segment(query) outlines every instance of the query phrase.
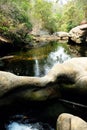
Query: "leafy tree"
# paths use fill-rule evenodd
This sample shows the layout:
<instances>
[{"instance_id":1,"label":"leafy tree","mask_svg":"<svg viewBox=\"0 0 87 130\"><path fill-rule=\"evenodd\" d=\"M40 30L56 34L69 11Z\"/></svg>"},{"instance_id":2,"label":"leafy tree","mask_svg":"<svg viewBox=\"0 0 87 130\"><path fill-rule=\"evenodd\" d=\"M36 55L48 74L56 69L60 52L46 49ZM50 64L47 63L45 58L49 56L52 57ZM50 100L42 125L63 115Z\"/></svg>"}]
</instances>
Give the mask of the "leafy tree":
<instances>
[{"instance_id":1,"label":"leafy tree","mask_svg":"<svg viewBox=\"0 0 87 130\"><path fill-rule=\"evenodd\" d=\"M37 18L37 20L36 24L38 24L38 23L42 26L39 26L43 29L44 29L48 30L51 34L52 33L55 31L56 27L55 17L53 16L52 7L52 3L45 0L35 0L33 4L33 10L34 14L33 12L33 17L35 20L35 22Z\"/></svg>"},{"instance_id":2,"label":"leafy tree","mask_svg":"<svg viewBox=\"0 0 87 130\"><path fill-rule=\"evenodd\" d=\"M86 19L87 21L87 0L76 0L77 4L80 8L82 10L83 10L84 19Z\"/></svg>"},{"instance_id":3,"label":"leafy tree","mask_svg":"<svg viewBox=\"0 0 87 130\"><path fill-rule=\"evenodd\" d=\"M80 23L84 17L83 13L84 15L83 11L84 13L83 9L80 8L80 6L77 6L77 2L75 0L71 0L73 1L69 1L63 8L63 9L62 22L63 20L61 27L63 29L66 31L68 31L74 27L80 24Z\"/></svg>"}]
</instances>

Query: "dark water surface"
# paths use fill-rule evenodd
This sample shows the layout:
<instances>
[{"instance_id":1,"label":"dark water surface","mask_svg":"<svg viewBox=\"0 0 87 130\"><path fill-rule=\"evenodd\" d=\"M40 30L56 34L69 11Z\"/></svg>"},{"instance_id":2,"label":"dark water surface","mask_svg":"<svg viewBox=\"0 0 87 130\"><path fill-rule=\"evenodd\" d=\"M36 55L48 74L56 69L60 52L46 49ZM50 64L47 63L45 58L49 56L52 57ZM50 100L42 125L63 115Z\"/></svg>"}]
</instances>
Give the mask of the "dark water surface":
<instances>
[{"instance_id":1,"label":"dark water surface","mask_svg":"<svg viewBox=\"0 0 87 130\"><path fill-rule=\"evenodd\" d=\"M64 61L73 57L83 56L87 56L87 47L81 47L76 45L72 46L66 43L58 42L59 43L53 42L39 48L35 48L30 50L13 53L10 55L13 55L13 58L7 59L0 61L0 70L8 71L18 75L32 76L36 76L40 77L43 76L49 72L49 71L53 66L55 64L64 62ZM64 109L63 106L59 105L58 102L58 100L55 104L54 101L46 104L42 103L41 102L38 106L36 111L35 107L34 110L32 108L37 106L29 107L27 110L23 108L27 107L27 104L25 107L25 105L19 108L19 112L17 111L16 111L15 107L13 107L11 111L15 111L12 115L7 114L9 110L9 109L4 113L6 114L2 114L3 118L1 116L0 119L2 124L0 128L0 130L2 130L2 126L4 130L53 130L54 125L53 125L54 123L51 116L48 117L49 114L48 113L54 113L55 119L55 126L57 117L56 113L58 113L58 115L63 112L69 112L69 110ZM50 107L52 107L53 105L54 102L54 106L51 111L50 112ZM44 115L47 113L48 115ZM41 119L44 118L43 120ZM6 121L5 120L6 117ZM57 109L59 110L56 110ZM26 114L27 113L29 114ZM8 115L10 116L7 116Z\"/></svg>"},{"instance_id":2,"label":"dark water surface","mask_svg":"<svg viewBox=\"0 0 87 130\"><path fill-rule=\"evenodd\" d=\"M22 51L11 55L14 55L14 58L10 59L4 60L1 65L1 70L3 70L11 72L18 75L35 76L42 76L46 74L47 74L48 71L52 68L54 64L59 63L61 63L68 59L70 59L72 57L70 53L68 45L64 43L59 43L53 42L55 43L50 43L44 46L39 48L35 48L27 51Z\"/></svg>"}]
</instances>

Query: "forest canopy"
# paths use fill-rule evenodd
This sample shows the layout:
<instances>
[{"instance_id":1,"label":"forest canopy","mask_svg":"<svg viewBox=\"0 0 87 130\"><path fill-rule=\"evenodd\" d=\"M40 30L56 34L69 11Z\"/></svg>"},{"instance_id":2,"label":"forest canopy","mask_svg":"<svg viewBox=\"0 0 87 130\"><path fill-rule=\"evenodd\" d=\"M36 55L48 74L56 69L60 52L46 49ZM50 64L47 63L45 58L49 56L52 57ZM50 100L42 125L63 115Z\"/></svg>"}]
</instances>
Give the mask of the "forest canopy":
<instances>
[{"instance_id":1,"label":"forest canopy","mask_svg":"<svg viewBox=\"0 0 87 130\"><path fill-rule=\"evenodd\" d=\"M66 32L70 31L70 29L78 25L84 20L86 21L87 19L87 1L85 0L67 0L67 2L68 3L60 5L59 0L55 0L55 2L53 2L49 0L0 0L0 35L3 36L7 37L13 40L14 41L26 42L30 40L29 34L32 30L34 32L40 30L46 30L51 34L57 31L66 31Z\"/></svg>"}]
</instances>

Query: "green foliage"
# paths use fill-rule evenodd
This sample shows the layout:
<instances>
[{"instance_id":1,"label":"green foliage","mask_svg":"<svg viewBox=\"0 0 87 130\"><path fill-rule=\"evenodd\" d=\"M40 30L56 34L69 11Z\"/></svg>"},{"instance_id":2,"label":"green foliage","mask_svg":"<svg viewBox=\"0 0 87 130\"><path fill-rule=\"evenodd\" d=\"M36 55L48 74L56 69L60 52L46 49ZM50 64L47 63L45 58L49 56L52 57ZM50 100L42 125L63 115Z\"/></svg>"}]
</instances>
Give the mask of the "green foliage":
<instances>
[{"instance_id":1,"label":"green foliage","mask_svg":"<svg viewBox=\"0 0 87 130\"><path fill-rule=\"evenodd\" d=\"M55 19L53 15L52 8L52 3L50 3L45 0L35 0L33 6L34 10L32 11L34 11L33 16L35 19L38 19L36 23L37 25L39 21L40 25L41 23L41 29L45 29L49 31L50 33L54 33L52 32L56 31L56 27L57 29Z\"/></svg>"},{"instance_id":2,"label":"green foliage","mask_svg":"<svg viewBox=\"0 0 87 130\"><path fill-rule=\"evenodd\" d=\"M32 25L30 21L29 10L30 12L29 7L30 7L29 0L24 0L26 1L22 0L0 0L0 17L1 15L0 19L1 17L0 22L0 34L5 36L13 40L13 41L17 41L15 40L22 42L24 42L26 38L26 37L31 30L32 29Z\"/></svg>"},{"instance_id":3,"label":"green foliage","mask_svg":"<svg viewBox=\"0 0 87 130\"><path fill-rule=\"evenodd\" d=\"M35 0L33 4L33 15L36 20L37 18L37 22L35 23L39 24L37 23L41 24L41 27L48 30L51 34L52 33L56 31L67 31L67 32L71 30L74 27L80 24L82 20L86 17L87 11L86 0L80 1L82 0L68 0L67 4L66 4L62 6L61 7L58 3L57 6L55 2L55 5L56 11L53 11L54 6L52 2L48 2L45 0Z\"/></svg>"},{"instance_id":4,"label":"green foliage","mask_svg":"<svg viewBox=\"0 0 87 130\"><path fill-rule=\"evenodd\" d=\"M74 27L80 24L82 20L87 19L87 0L68 0L67 4L61 6L57 3L55 3L55 6L52 2L48 2L47 0L0 0L0 34L12 39L14 41L27 42L31 40L32 39L29 35L29 32L32 30L33 26L36 27L36 31L40 30L48 30L51 34L56 31L67 31L67 32Z\"/></svg>"},{"instance_id":5,"label":"green foliage","mask_svg":"<svg viewBox=\"0 0 87 130\"><path fill-rule=\"evenodd\" d=\"M77 4L80 8L80 10L83 10L84 19L86 19L87 21L87 0L76 0Z\"/></svg>"},{"instance_id":6,"label":"green foliage","mask_svg":"<svg viewBox=\"0 0 87 130\"><path fill-rule=\"evenodd\" d=\"M71 0L70 2L69 0L67 4L63 6L63 12L61 20L62 22L62 26L61 24L60 29L66 31L64 30L69 31L73 28L73 27L78 26L84 18L84 11L82 7L83 6L78 3L77 5L77 0Z\"/></svg>"}]
</instances>

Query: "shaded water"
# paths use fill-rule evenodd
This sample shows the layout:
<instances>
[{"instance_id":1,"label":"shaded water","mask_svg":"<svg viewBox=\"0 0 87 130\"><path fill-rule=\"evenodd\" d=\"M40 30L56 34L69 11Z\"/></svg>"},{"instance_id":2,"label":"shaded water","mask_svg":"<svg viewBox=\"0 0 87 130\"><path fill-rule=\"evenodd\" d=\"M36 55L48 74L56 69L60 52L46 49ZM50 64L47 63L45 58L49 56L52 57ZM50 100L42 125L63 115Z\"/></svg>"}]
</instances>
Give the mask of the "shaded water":
<instances>
[{"instance_id":1,"label":"shaded water","mask_svg":"<svg viewBox=\"0 0 87 130\"><path fill-rule=\"evenodd\" d=\"M14 56L13 58L4 60L0 62L0 70L3 70L11 72L18 75L33 76L43 76L49 72L49 71L53 66L55 64L64 62L64 61L73 57L80 56L80 55L82 56L84 55L81 50L81 48L78 49L78 47L74 49L72 49L74 48L66 43L60 43L52 42L54 43L50 43L42 47L33 49L26 51L21 51L17 53L13 53L12 55ZM7 124L5 129L8 130L53 130L53 129L48 123L44 123L35 121L35 123L30 123L22 122L20 119L19 121L9 120ZM86 50L84 53L86 54ZM59 106L58 107L59 109ZM40 113L41 115L41 112Z\"/></svg>"},{"instance_id":2,"label":"shaded water","mask_svg":"<svg viewBox=\"0 0 87 130\"><path fill-rule=\"evenodd\" d=\"M55 43L51 43L39 48L32 49L28 51L24 52L19 52L15 54L14 53L14 58L10 59L4 61L4 66L2 67L1 65L1 69L7 71L9 71L18 75L38 76L42 76L48 73L48 71L52 68L54 64L59 63L61 63L65 61L66 60L71 58L70 52L67 44L63 43L57 43L53 42Z\"/></svg>"}]
</instances>

